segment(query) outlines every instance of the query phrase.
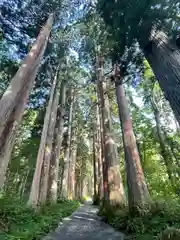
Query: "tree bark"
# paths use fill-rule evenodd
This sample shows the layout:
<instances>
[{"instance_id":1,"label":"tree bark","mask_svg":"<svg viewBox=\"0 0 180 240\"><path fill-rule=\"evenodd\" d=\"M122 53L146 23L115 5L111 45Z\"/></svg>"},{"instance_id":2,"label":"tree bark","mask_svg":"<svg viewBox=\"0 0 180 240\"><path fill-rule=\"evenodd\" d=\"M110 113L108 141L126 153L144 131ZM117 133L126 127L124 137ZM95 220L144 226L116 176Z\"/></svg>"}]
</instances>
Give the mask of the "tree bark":
<instances>
[{"instance_id":1,"label":"tree bark","mask_svg":"<svg viewBox=\"0 0 180 240\"><path fill-rule=\"evenodd\" d=\"M99 203L103 198L103 193L104 195L103 190L103 159L102 152L101 135L101 128L100 119L99 110L99 106L97 106L97 152L98 168L98 197Z\"/></svg>"},{"instance_id":2,"label":"tree bark","mask_svg":"<svg viewBox=\"0 0 180 240\"><path fill-rule=\"evenodd\" d=\"M105 104L104 100L103 83L103 70L101 67L100 60L98 56L96 65L97 71L97 90L99 99L99 103L101 120L101 131L102 129L101 136L101 145L102 151L103 169L103 181L104 199L105 203L109 203L109 193L108 176L108 172L107 159L105 155L105 115L104 110Z\"/></svg>"},{"instance_id":3,"label":"tree bark","mask_svg":"<svg viewBox=\"0 0 180 240\"><path fill-rule=\"evenodd\" d=\"M98 193L101 201L105 196L106 199L108 195L108 191L106 191L106 186L107 186L106 182L104 178L104 161L105 163L104 156L105 151L104 146L104 136L103 123L103 119L102 104L103 104L101 100L98 85L97 87L97 99L98 103L97 110L97 124L99 124L99 130L98 134L99 140L99 144L98 142L99 149L98 154L99 152L98 161L99 180L100 180L98 188Z\"/></svg>"},{"instance_id":4,"label":"tree bark","mask_svg":"<svg viewBox=\"0 0 180 240\"><path fill-rule=\"evenodd\" d=\"M74 96L73 103L74 107L73 105L74 110L72 114L72 120L71 133L72 131L70 143L69 162L68 179L68 195L71 200L75 197L75 168L76 160L77 150L78 142L77 144L78 138L77 140L78 128L78 123L74 121L76 117L75 104L75 98ZM74 94L75 96L75 93Z\"/></svg>"},{"instance_id":5,"label":"tree bark","mask_svg":"<svg viewBox=\"0 0 180 240\"><path fill-rule=\"evenodd\" d=\"M97 140L97 134L98 136L97 131L98 131L97 127L95 123L91 123L93 124L93 133L92 131L93 137L93 168L94 184L94 200L93 198L94 204L97 204L98 202L98 154L97 143L98 145Z\"/></svg>"},{"instance_id":6,"label":"tree bark","mask_svg":"<svg viewBox=\"0 0 180 240\"><path fill-rule=\"evenodd\" d=\"M172 186L175 186L175 180L173 176L173 161L172 156L169 151L167 147L166 141L162 131L161 130L160 115L158 109L154 100L151 100L151 105L153 110L156 123L156 126L158 137L161 150L161 155L164 161L167 171L168 176L170 181L171 181Z\"/></svg>"},{"instance_id":7,"label":"tree bark","mask_svg":"<svg viewBox=\"0 0 180 240\"><path fill-rule=\"evenodd\" d=\"M144 48L144 44L140 42L142 49L144 49L145 56L151 67L167 100L168 100L173 111L179 124L180 124L180 69L180 52L176 45L171 43L166 34L162 31L158 31L151 35L149 39L149 43Z\"/></svg>"},{"instance_id":8,"label":"tree bark","mask_svg":"<svg viewBox=\"0 0 180 240\"><path fill-rule=\"evenodd\" d=\"M45 147L46 146L46 142L48 131L49 124L51 113L51 112L53 101L54 94L58 76L58 72L59 70L58 68L54 78L53 85L52 85L50 97L46 111L43 128L41 136L40 146L38 152L38 154L36 162L36 166L35 170L31 187L31 190L28 202L28 204L36 208L38 204L39 198L40 186L40 182L43 164Z\"/></svg>"},{"instance_id":9,"label":"tree bark","mask_svg":"<svg viewBox=\"0 0 180 240\"><path fill-rule=\"evenodd\" d=\"M64 128L64 118L65 112L66 92L66 82L64 79L61 84L60 100L60 104L59 109L57 114L56 125L54 135L54 139L52 152L50 164L49 183L48 193L48 197L51 202L57 202L58 190L58 186L59 164L60 154L63 136Z\"/></svg>"},{"instance_id":10,"label":"tree bark","mask_svg":"<svg viewBox=\"0 0 180 240\"><path fill-rule=\"evenodd\" d=\"M60 78L58 78L56 86L54 95L53 100L50 117L46 140L45 149L44 148L43 166L41 172L41 181L40 179L41 185L39 195L39 201L40 205L44 204L46 202L47 198L48 188L48 184L50 168L50 163L52 152L53 139L54 135L56 120L58 107L60 91L60 85L61 83Z\"/></svg>"},{"instance_id":11,"label":"tree bark","mask_svg":"<svg viewBox=\"0 0 180 240\"><path fill-rule=\"evenodd\" d=\"M120 205L125 203L125 196L123 184L121 175L120 170L120 161L118 157L117 146L114 140L111 118L110 110L110 106L109 99L107 94L105 94L105 108L107 119L106 117L105 128L105 134L106 132L105 141L105 156L107 157L108 161L108 176L109 192L109 196L111 205L113 205L120 204ZM106 92L106 87L105 90Z\"/></svg>"},{"instance_id":12,"label":"tree bark","mask_svg":"<svg viewBox=\"0 0 180 240\"><path fill-rule=\"evenodd\" d=\"M68 179L69 177L68 184L68 193L69 191L68 195L70 196L70 199L74 199L75 197L75 168L76 162L77 150L78 144L77 146L77 141L76 137L74 137L73 144L71 144L70 155L70 163L69 174Z\"/></svg>"},{"instance_id":13,"label":"tree bark","mask_svg":"<svg viewBox=\"0 0 180 240\"><path fill-rule=\"evenodd\" d=\"M118 205L124 204L125 200L124 188L123 187L122 179L119 168L120 168L119 161L117 153L117 146L113 138L112 130L111 117L110 111L109 100L107 94L105 94L103 80L104 80L103 61L101 57L98 57L97 61L98 71L97 76L98 84L98 88L100 97L100 101L102 109L102 119L103 123L104 141L105 157L103 175L104 183L105 201L106 201L112 205L115 205L120 204Z\"/></svg>"},{"instance_id":14,"label":"tree bark","mask_svg":"<svg viewBox=\"0 0 180 240\"><path fill-rule=\"evenodd\" d=\"M150 198L147 186L145 180L143 171L140 160L135 137L133 130L132 123L129 112L128 107L128 103L125 96L124 90L122 84L118 83L117 85L116 83L116 93L119 112L119 117L120 117L123 139L124 151L125 155L126 167L127 178L128 192L128 202L130 211L132 212L136 211L138 207L142 207L145 203L146 205L150 199Z\"/></svg>"},{"instance_id":15,"label":"tree bark","mask_svg":"<svg viewBox=\"0 0 180 240\"><path fill-rule=\"evenodd\" d=\"M45 25L41 31L35 43L26 57L23 61L19 69L14 77L13 77L9 86L3 95L0 101L0 167L1 171L0 182L0 187L2 187L4 183L4 177L6 172L13 147L17 130L19 125L21 122L23 113L25 108L36 77L41 60L47 45L48 40L53 22L53 16L51 13Z\"/></svg>"},{"instance_id":16,"label":"tree bark","mask_svg":"<svg viewBox=\"0 0 180 240\"><path fill-rule=\"evenodd\" d=\"M68 121L68 131L67 146L65 150L64 157L64 165L62 185L61 193L61 197L67 199L68 197L68 179L69 171L70 163L69 165L70 155L70 146L71 140L72 134L71 136L72 128L72 124L73 110L74 104L75 90L73 89L71 89L70 94L70 105Z\"/></svg>"},{"instance_id":17,"label":"tree bark","mask_svg":"<svg viewBox=\"0 0 180 240\"><path fill-rule=\"evenodd\" d=\"M22 93L22 97L19 100L18 106L17 107L13 114L14 114L13 118L17 120L12 120L12 121L8 123L6 132L4 132L5 134L3 137L4 142L3 145L0 146L0 170L1 168L0 175L0 188L2 188L5 182L6 177L6 173L11 155L14 145L17 131L23 116L24 109L25 109L28 97L31 90L33 86L33 84L30 80L27 87L27 89ZM37 68L35 71L35 74L33 74L32 78L34 78L37 72Z\"/></svg>"},{"instance_id":18,"label":"tree bark","mask_svg":"<svg viewBox=\"0 0 180 240\"><path fill-rule=\"evenodd\" d=\"M100 121L100 111L99 104L97 104L97 112L96 110L97 116L96 120L97 132L97 152L98 168L98 201L100 202L103 198L103 167L103 153L102 155L103 149L103 144L102 139L104 139L100 136L104 135L100 133L102 133L102 127Z\"/></svg>"}]
</instances>

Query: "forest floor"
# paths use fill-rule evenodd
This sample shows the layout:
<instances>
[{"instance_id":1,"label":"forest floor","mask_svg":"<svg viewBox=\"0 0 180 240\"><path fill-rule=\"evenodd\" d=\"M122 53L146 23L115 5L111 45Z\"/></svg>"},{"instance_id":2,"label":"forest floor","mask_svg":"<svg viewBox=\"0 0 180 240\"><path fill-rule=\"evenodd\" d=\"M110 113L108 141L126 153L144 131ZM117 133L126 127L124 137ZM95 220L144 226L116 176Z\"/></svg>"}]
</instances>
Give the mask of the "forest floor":
<instances>
[{"instance_id":1,"label":"forest floor","mask_svg":"<svg viewBox=\"0 0 180 240\"><path fill-rule=\"evenodd\" d=\"M83 239L89 240L93 240L91 239L98 240L124 240L124 235L121 233L117 231L110 226L101 221L100 217L97 215L98 209L98 208L92 205L88 204L84 204L75 212L68 218L65 218L62 224L57 228L55 232L51 233L42 240L85 240Z\"/></svg>"},{"instance_id":2,"label":"forest floor","mask_svg":"<svg viewBox=\"0 0 180 240\"><path fill-rule=\"evenodd\" d=\"M28 207L26 201L20 200L18 197L17 199L10 196L5 196L0 199L0 240L21 240L19 239L28 240L40 240L50 232L56 229L60 221L62 222L64 218L71 215L75 211L79 208L80 204L78 201L59 201L55 204L42 206L38 211L34 211L32 208Z\"/></svg>"}]
</instances>

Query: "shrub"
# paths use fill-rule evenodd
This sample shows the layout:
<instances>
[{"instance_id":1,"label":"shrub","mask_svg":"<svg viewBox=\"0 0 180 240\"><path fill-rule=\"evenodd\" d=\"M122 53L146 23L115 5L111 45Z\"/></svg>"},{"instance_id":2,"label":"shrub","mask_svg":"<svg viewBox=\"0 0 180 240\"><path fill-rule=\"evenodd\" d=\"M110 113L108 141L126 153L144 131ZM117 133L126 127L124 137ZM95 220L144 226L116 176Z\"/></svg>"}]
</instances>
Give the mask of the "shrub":
<instances>
[{"instance_id":1,"label":"shrub","mask_svg":"<svg viewBox=\"0 0 180 240\"><path fill-rule=\"evenodd\" d=\"M180 229L172 228L167 228L161 235L160 239L163 240L179 240L180 238Z\"/></svg>"},{"instance_id":2,"label":"shrub","mask_svg":"<svg viewBox=\"0 0 180 240\"><path fill-rule=\"evenodd\" d=\"M127 207L119 209L109 211L102 208L100 213L104 218L107 222L117 229L124 231L127 235L131 235L131 239L142 240L156 240L154 239L161 240L175 240L180 239L180 230L177 229L180 228L180 202L154 202L150 207L139 209L138 213L134 216L130 215Z\"/></svg>"},{"instance_id":3,"label":"shrub","mask_svg":"<svg viewBox=\"0 0 180 240\"><path fill-rule=\"evenodd\" d=\"M80 203L76 201L61 201L56 204L52 205L44 206L36 213L32 208L27 207L24 202L13 198L3 197L5 198L0 199L0 239L13 240L17 239L30 240L36 240L40 239L50 231L54 229L63 218L69 215L76 210Z\"/></svg>"}]
</instances>

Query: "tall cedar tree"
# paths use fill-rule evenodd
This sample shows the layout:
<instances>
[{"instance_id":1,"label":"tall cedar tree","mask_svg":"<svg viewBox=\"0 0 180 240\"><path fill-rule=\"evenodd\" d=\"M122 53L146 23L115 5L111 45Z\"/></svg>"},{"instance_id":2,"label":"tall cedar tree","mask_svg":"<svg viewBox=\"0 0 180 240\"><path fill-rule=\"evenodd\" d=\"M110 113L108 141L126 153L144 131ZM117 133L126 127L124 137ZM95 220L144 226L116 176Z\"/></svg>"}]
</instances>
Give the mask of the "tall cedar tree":
<instances>
[{"instance_id":1,"label":"tall cedar tree","mask_svg":"<svg viewBox=\"0 0 180 240\"><path fill-rule=\"evenodd\" d=\"M75 94L75 89L72 87L69 92L69 105L68 122L67 139L67 145L65 149L64 156L63 174L62 180L62 184L61 193L60 192L61 197L67 199L69 198L68 193L68 177L70 173L70 162L69 164L70 158L70 150L71 144L72 130L73 112L74 108Z\"/></svg>"},{"instance_id":2,"label":"tall cedar tree","mask_svg":"<svg viewBox=\"0 0 180 240\"><path fill-rule=\"evenodd\" d=\"M52 26L53 22L53 14L50 14L48 19L45 25L42 29L38 36L36 41L33 45L30 51L24 60L23 60L21 65L15 76L13 77L9 86L3 95L0 101L0 166L1 170L0 177L0 187L2 187L4 183L5 177L6 172L11 155L12 150L14 145L15 138L18 127L21 122L23 114L25 108L36 77L41 60L46 48Z\"/></svg>"},{"instance_id":3,"label":"tall cedar tree","mask_svg":"<svg viewBox=\"0 0 180 240\"><path fill-rule=\"evenodd\" d=\"M48 198L51 202L55 202L57 201L58 191L59 170L59 162L61 150L62 142L63 138L64 126L65 108L66 96L66 81L64 80L62 80L60 94L60 101L58 110L57 114L56 123L54 134L53 144L51 156L50 165L49 181L48 194Z\"/></svg>"},{"instance_id":4,"label":"tall cedar tree","mask_svg":"<svg viewBox=\"0 0 180 240\"><path fill-rule=\"evenodd\" d=\"M122 80L120 76L120 72L117 65L115 71L115 75L116 93L118 106L119 114L121 125L123 140L124 149L126 165L127 182L128 188L128 200L129 208L132 213L137 211L138 207L143 207L144 205L149 203L150 197L147 186L145 180L143 171L138 150L135 136L133 130L132 121L130 117L129 109L128 108L128 104L122 84Z\"/></svg>"},{"instance_id":5,"label":"tall cedar tree","mask_svg":"<svg viewBox=\"0 0 180 240\"><path fill-rule=\"evenodd\" d=\"M53 83L51 89L50 97L46 111L46 113L44 118L43 131L42 129L41 139L36 162L36 166L35 170L31 187L31 190L29 198L28 204L36 208L40 202L41 205L40 198L41 185L42 183L43 185L41 176L42 177L44 161L46 151L49 151L49 149L46 149L47 138L48 134L48 129L50 121L51 114L54 96L55 94L55 89L57 85L58 76L59 72L59 66L56 71L55 78L54 76Z\"/></svg>"},{"instance_id":6,"label":"tall cedar tree","mask_svg":"<svg viewBox=\"0 0 180 240\"><path fill-rule=\"evenodd\" d=\"M100 105L102 109L101 114L102 119L103 123L103 129L104 151L104 159L103 170L104 192L104 197L105 203L107 203L113 205L120 204L118 205L124 204L125 199L123 183L122 182L122 178L119 169L119 164L120 162L117 153L117 147L113 137L110 109L108 96L105 94L104 73L104 63L101 55L100 53L97 57L97 63L96 61L97 71L97 84L99 93L100 101Z\"/></svg>"}]
</instances>

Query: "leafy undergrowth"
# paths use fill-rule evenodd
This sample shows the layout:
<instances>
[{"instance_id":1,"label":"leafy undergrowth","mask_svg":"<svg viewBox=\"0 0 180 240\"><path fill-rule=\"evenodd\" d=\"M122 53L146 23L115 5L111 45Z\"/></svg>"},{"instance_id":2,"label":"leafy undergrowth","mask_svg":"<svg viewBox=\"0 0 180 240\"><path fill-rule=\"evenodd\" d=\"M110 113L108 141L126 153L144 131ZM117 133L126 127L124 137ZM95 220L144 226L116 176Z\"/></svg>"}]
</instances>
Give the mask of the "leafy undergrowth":
<instances>
[{"instance_id":1,"label":"leafy undergrowth","mask_svg":"<svg viewBox=\"0 0 180 240\"><path fill-rule=\"evenodd\" d=\"M15 199L2 198L0 201L0 240L36 240L40 239L48 233L56 228L58 224L63 218L68 216L79 207L79 201L61 201L54 205L45 206L41 208L38 212L34 212L34 210L26 206L26 204Z\"/></svg>"},{"instance_id":2,"label":"leafy undergrowth","mask_svg":"<svg viewBox=\"0 0 180 240\"><path fill-rule=\"evenodd\" d=\"M126 233L129 238L127 239L140 240L180 240L180 203L175 201L168 203L163 202L153 203L151 207L147 209L139 210L139 213L132 217L128 212L128 207L111 209L106 210L101 208L100 214L105 221L117 229Z\"/></svg>"}]
</instances>

